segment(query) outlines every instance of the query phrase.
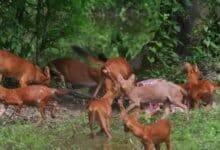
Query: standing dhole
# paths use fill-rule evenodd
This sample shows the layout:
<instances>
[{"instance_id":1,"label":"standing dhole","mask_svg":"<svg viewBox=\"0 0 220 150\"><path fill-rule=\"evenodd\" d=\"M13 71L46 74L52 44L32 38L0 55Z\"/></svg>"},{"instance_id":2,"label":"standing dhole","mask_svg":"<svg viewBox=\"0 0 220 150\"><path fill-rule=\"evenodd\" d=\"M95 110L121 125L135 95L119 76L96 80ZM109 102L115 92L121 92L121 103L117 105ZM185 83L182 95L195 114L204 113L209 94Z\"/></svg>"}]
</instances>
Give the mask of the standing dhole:
<instances>
[{"instance_id":1,"label":"standing dhole","mask_svg":"<svg viewBox=\"0 0 220 150\"><path fill-rule=\"evenodd\" d=\"M170 150L170 138L171 126L167 118L158 120L156 123L148 125L143 125L138 122L138 114L136 113L135 112L130 115L128 115L123 105L122 101L119 101L118 104L120 108L121 112L120 115L124 124L125 130L126 131L131 131L136 137L140 138L142 143L143 143L145 150L153 150L155 146L156 150L160 150L160 144L165 142L167 150Z\"/></svg>"},{"instance_id":2,"label":"standing dhole","mask_svg":"<svg viewBox=\"0 0 220 150\"><path fill-rule=\"evenodd\" d=\"M114 92L110 91L107 91L105 95L101 98L97 100L91 100L88 105L87 110L88 110L89 122L90 127L91 131L91 134L94 139L95 135L95 134L93 130L93 125L96 120L100 122L100 126L102 131L104 131L104 132L109 139L113 138L112 137L110 133L110 126L111 114L112 110L111 106L115 96Z\"/></svg>"},{"instance_id":3,"label":"standing dhole","mask_svg":"<svg viewBox=\"0 0 220 150\"><path fill-rule=\"evenodd\" d=\"M21 87L14 89L8 89L1 86L0 87L0 99L6 106L11 105L15 105L17 108L17 112L20 113L20 111L23 105L37 105L39 108L39 112L40 110L41 117L38 122L37 125L39 125L46 116L45 115L45 107L48 105L52 106L51 113L51 117L55 117L54 113L56 109L57 103L55 102L50 103L49 101L52 100L52 96L56 95L55 94L59 95L68 93L68 90L62 89L61 90L50 88L46 86L40 85L28 85L30 86Z\"/></svg>"},{"instance_id":4,"label":"standing dhole","mask_svg":"<svg viewBox=\"0 0 220 150\"><path fill-rule=\"evenodd\" d=\"M51 73L52 77L59 77L62 82L63 86L66 86L65 81L71 83L73 88L85 87L89 87L90 89L91 90L96 89L95 88L98 84L101 77L101 73L100 68L91 67L91 66L84 64L79 61L69 57L66 57L62 58L58 58L48 63L51 69ZM101 58L100 60L92 56L87 53L81 48L77 46L72 46L72 49L76 52L84 57L90 62L94 64L98 64L100 65L104 64L105 60L105 58Z\"/></svg>"},{"instance_id":5,"label":"standing dhole","mask_svg":"<svg viewBox=\"0 0 220 150\"><path fill-rule=\"evenodd\" d=\"M21 87L27 86L29 84L40 84L49 85L50 81L50 74L49 67L45 67L44 71L41 70L38 66L33 64L29 61L23 59L11 53L4 50L0 50L0 81L1 81L3 76L10 77L18 80Z\"/></svg>"},{"instance_id":6,"label":"standing dhole","mask_svg":"<svg viewBox=\"0 0 220 150\"><path fill-rule=\"evenodd\" d=\"M101 77L100 69L94 68L81 63L81 62L75 60L71 58L67 58L67 57L65 58L59 58L54 60L49 63L50 64L51 72L56 75L60 78L64 86L65 86L65 81L69 82L74 86L94 87L97 85Z\"/></svg>"},{"instance_id":7,"label":"standing dhole","mask_svg":"<svg viewBox=\"0 0 220 150\"><path fill-rule=\"evenodd\" d=\"M104 64L101 69L102 75L101 80L100 78L99 84L96 89L95 94L94 92L93 97L97 97L96 96L101 87L104 81L105 83L105 87L106 91L111 90L113 86L117 87L121 87L116 84L119 84L117 78L119 74L123 76L123 78L128 79L131 74L133 73L132 69L130 65L124 58L120 57L116 57L114 58L108 59ZM120 92L120 88L115 90L119 92L118 95Z\"/></svg>"},{"instance_id":8,"label":"standing dhole","mask_svg":"<svg viewBox=\"0 0 220 150\"><path fill-rule=\"evenodd\" d=\"M184 66L185 71L186 69L187 75L187 83L183 84L182 86L186 89L189 94L191 105L192 106L198 107L201 105L212 105L213 101L213 96L217 88L217 85L213 82L211 80L207 80L201 79L202 75L202 74L197 65L193 65L189 63L185 63Z\"/></svg>"}]
</instances>

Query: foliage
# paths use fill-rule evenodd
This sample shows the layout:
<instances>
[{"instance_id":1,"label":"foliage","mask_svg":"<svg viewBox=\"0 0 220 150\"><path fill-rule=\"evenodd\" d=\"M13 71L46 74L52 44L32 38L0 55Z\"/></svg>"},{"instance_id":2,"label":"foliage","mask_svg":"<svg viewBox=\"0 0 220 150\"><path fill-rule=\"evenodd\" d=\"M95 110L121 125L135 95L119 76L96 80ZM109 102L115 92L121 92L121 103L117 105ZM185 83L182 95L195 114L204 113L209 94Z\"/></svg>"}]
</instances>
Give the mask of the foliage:
<instances>
[{"instance_id":1,"label":"foliage","mask_svg":"<svg viewBox=\"0 0 220 150\"><path fill-rule=\"evenodd\" d=\"M218 58L220 53L220 48L219 43L220 39L219 34L219 1L210 0L206 1L193 0L138 0L123 1L111 0L102 1L100 0L73 0L75 1L65 0L61 1L57 0L14 0L12 1L6 0L0 2L0 29L0 46L20 56L31 60L41 65L45 65L49 61L57 57L68 56L70 55L74 57L75 54L70 51L70 45L75 44L86 48L91 54L104 53L107 57L122 56L128 59L134 58L141 50L144 45L147 45L148 54L144 61L144 67L147 69L142 69L144 73L151 69L150 76L153 76L159 73L169 79L175 78L170 76L169 72L174 72L173 68L178 68L178 65L183 63L183 61L188 61L201 64L206 59ZM177 80L181 80L181 76L177 76Z\"/></svg>"},{"instance_id":2,"label":"foliage","mask_svg":"<svg viewBox=\"0 0 220 150\"><path fill-rule=\"evenodd\" d=\"M203 16L202 16L201 20L203 21L198 22L196 26L194 26L193 33L190 35L192 36L191 40L193 40L192 44L190 48L192 52L191 55L191 60L194 62L200 62L204 60L211 59L212 59L212 57L218 58L220 54L220 43L219 45L220 37L218 33L220 29L220 23L219 21L220 17L219 13L218 13L220 9L218 1L214 1L210 0L206 3L207 2L201 2L200 6L202 10L201 12Z\"/></svg>"},{"instance_id":3,"label":"foliage","mask_svg":"<svg viewBox=\"0 0 220 150\"><path fill-rule=\"evenodd\" d=\"M45 53L44 51L49 48L56 52L56 48L60 49L58 41L63 38L66 38L70 36L70 33L76 32L81 21L77 18L83 19L83 14L79 13L84 10L81 7L81 1L67 1L69 0L62 1L56 0L46 1L34 0L30 1L24 0L18 0L14 1L0 1L0 12L2 15L0 19L0 28L5 30L0 30L0 44L2 48L8 49L22 57L28 58L33 60L37 57L41 58Z\"/></svg>"}]
</instances>

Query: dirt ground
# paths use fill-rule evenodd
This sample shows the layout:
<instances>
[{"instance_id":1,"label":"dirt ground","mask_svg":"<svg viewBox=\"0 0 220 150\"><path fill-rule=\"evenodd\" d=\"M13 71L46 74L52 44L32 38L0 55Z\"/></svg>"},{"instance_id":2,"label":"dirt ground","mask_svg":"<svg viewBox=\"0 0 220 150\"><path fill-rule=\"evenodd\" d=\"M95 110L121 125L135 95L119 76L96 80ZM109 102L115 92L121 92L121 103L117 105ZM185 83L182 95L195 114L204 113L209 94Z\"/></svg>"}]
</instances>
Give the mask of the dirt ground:
<instances>
[{"instance_id":1,"label":"dirt ground","mask_svg":"<svg viewBox=\"0 0 220 150\"><path fill-rule=\"evenodd\" d=\"M85 111L86 109L86 104L89 100L90 99L88 96L77 94L73 94L75 95L68 95L57 98L56 99L58 103L58 107L56 112L55 115L56 116L55 118L51 118L50 115L49 108L46 109L46 115L47 113L46 121L51 122L59 120L68 119L74 118L74 117L79 115L81 111ZM37 107L35 106L28 106L30 107L25 106L22 108L21 113L20 115L16 115L15 112L15 107L13 106L9 106L6 111L4 105L0 104L0 115L1 119L3 122L3 124L9 124L19 120L21 121L30 122L37 122L40 116L40 114ZM220 93L219 93L215 96L215 102L216 100L219 104ZM113 116L117 114L117 107L114 107L117 105L113 105L114 110L113 111ZM220 92L220 89L219 91L217 92Z\"/></svg>"},{"instance_id":2,"label":"dirt ground","mask_svg":"<svg viewBox=\"0 0 220 150\"><path fill-rule=\"evenodd\" d=\"M60 119L71 118L77 116L83 110L85 110L86 106L86 102L90 99L86 98L81 98L77 97L74 95L69 95L67 96L59 97L59 99L56 99L58 103L58 106L55 115L56 116L55 118L51 118L50 115L50 109L51 108L47 107L46 112L46 120L49 121L57 121L55 120ZM16 120L23 120L29 122L35 122L39 119L40 115L39 111L37 106L24 106L21 110L21 114L19 115L15 114L15 110L17 109L13 106L9 106L6 110L3 104L0 104L0 117L4 120L5 124L14 122Z\"/></svg>"}]
</instances>

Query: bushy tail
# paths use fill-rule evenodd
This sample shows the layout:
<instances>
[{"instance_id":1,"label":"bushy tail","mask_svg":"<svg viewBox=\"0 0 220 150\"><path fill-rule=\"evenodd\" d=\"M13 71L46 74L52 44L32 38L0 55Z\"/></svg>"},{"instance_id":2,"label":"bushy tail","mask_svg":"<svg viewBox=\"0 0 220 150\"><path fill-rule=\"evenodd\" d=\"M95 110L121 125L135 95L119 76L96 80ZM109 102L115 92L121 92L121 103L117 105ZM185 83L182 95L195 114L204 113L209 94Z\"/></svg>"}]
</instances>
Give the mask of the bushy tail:
<instances>
[{"instance_id":1,"label":"bushy tail","mask_svg":"<svg viewBox=\"0 0 220 150\"><path fill-rule=\"evenodd\" d=\"M80 47L75 45L71 46L72 50L78 54L79 55L85 57L87 57L89 54Z\"/></svg>"},{"instance_id":2,"label":"bushy tail","mask_svg":"<svg viewBox=\"0 0 220 150\"><path fill-rule=\"evenodd\" d=\"M73 49L72 50L78 54L79 55L86 58L87 60L95 64L103 65L107 60L107 59L104 54L98 54L98 58L96 58L85 51L85 50L78 46L74 45L70 47Z\"/></svg>"},{"instance_id":3,"label":"bushy tail","mask_svg":"<svg viewBox=\"0 0 220 150\"><path fill-rule=\"evenodd\" d=\"M58 95L62 95L69 94L73 91L72 90L64 88L58 88L60 89L55 89L55 94Z\"/></svg>"}]
</instances>

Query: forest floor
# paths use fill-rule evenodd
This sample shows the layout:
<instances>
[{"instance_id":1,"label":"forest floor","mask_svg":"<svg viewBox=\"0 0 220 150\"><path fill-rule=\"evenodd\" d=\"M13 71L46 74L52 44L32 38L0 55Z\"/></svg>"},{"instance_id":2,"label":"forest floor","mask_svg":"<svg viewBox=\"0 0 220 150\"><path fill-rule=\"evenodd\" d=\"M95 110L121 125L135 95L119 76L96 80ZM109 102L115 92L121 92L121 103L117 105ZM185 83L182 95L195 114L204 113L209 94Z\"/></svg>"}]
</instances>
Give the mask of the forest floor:
<instances>
[{"instance_id":1,"label":"forest floor","mask_svg":"<svg viewBox=\"0 0 220 150\"><path fill-rule=\"evenodd\" d=\"M9 107L5 113L0 118L0 149L32 149L36 150L49 149L59 149L94 150L136 150L143 149L143 147L138 139L134 137L131 133L126 133L124 132L122 123L119 117L115 117L112 119L111 130L113 137L113 139L109 141L104 136L99 134L96 139L91 139L89 136L90 130L89 130L87 113L85 107L82 103L86 103L86 99L75 99L73 104L73 99L69 97L68 100L59 102L59 108L56 113L56 118L54 119L49 116L49 112L47 110L47 119L40 127L36 127L35 124L40 117L37 107L26 107L22 109L21 116L14 115L10 117L15 108ZM171 146L173 150L217 150L220 146L220 89L215 97L217 104L214 108L204 108L190 111L190 120L187 121L184 113L179 113L171 114L170 119L172 125L171 140ZM140 118L141 122L146 124L154 122L159 117L157 116L150 118L143 114ZM114 112L113 116L118 113L116 108ZM161 149L165 149L164 144Z\"/></svg>"}]
</instances>

